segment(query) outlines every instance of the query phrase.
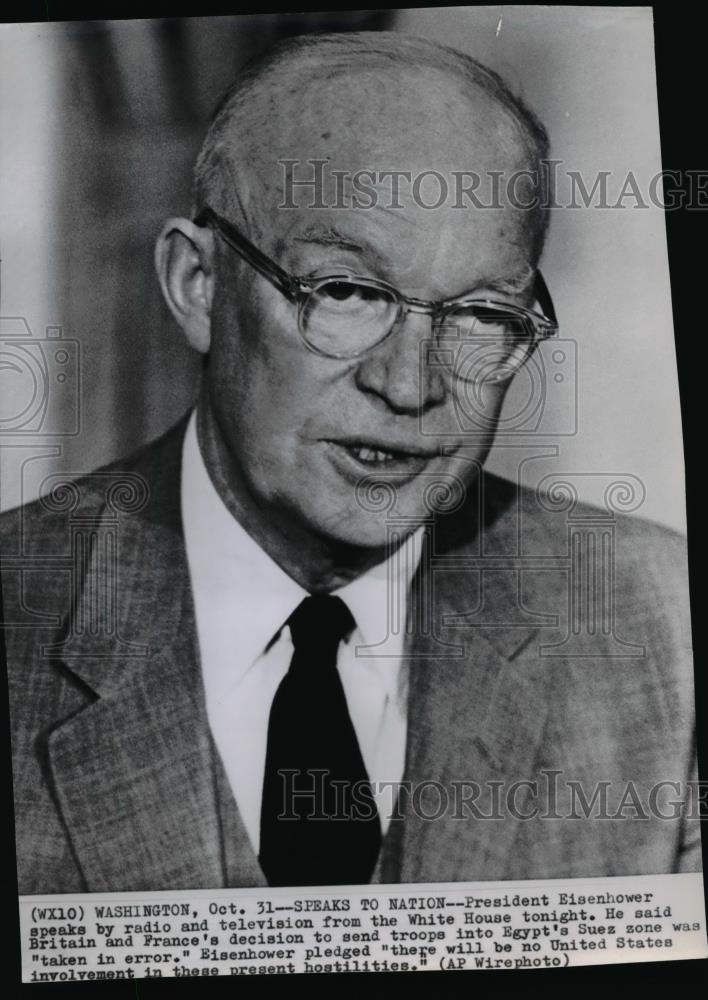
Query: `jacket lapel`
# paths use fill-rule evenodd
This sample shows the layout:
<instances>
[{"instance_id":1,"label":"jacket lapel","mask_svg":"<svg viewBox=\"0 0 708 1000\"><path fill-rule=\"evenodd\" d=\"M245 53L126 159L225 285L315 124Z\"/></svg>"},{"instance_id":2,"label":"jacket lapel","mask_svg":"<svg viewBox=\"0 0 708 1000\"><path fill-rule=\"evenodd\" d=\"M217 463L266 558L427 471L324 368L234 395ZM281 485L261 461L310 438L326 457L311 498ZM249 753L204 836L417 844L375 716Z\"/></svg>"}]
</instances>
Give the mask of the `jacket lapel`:
<instances>
[{"instance_id":1,"label":"jacket lapel","mask_svg":"<svg viewBox=\"0 0 708 1000\"><path fill-rule=\"evenodd\" d=\"M89 891L209 887L224 886L224 858L218 807L215 753L210 738L199 665L194 615L179 512L179 476L183 424L168 436L149 466L139 464L129 471L111 470L112 480L101 480L102 503L89 495L82 500L87 535L75 548L86 552L69 630L50 652L70 681L83 689L86 705L48 737L48 755L55 796ZM116 518L108 489L123 477L145 487L148 499L142 510ZM85 488L96 490L95 480Z\"/></svg>"},{"instance_id":2,"label":"jacket lapel","mask_svg":"<svg viewBox=\"0 0 708 1000\"><path fill-rule=\"evenodd\" d=\"M539 626L551 624L551 618L525 611L519 599L519 570L513 567L483 572L479 552L490 551L514 557L517 543L513 505L502 518L499 511L473 512L486 536L462 547L442 536L430 541L431 566L421 565L410 606L411 633L408 640L409 684L408 742L403 802L399 803L404 819L392 828L381 881L435 882L503 879L529 794L521 785L513 801L518 813L509 812L506 799L513 784L533 777L535 751L541 741L548 712L548 677L532 642ZM426 617L419 609L429 604L428 628L419 627ZM428 596L421 596L422 581L433 581Z\"/></svg>"},{"instance_id":3,"label":"jacket lapel","mask_svg":"<svg viewBox=\"0 0 708 1000\"><path fill-rule=\"evenodd\" d=\"M195 666L189 650L175 646L153 657L137 672L133 682L118 686L113 694L100 697L49 737L50 764L58 802L80 867L90 891L140 890L221 886L223 868L211 752L201 702L188 677Z\"/></svg>"}]
</instances>

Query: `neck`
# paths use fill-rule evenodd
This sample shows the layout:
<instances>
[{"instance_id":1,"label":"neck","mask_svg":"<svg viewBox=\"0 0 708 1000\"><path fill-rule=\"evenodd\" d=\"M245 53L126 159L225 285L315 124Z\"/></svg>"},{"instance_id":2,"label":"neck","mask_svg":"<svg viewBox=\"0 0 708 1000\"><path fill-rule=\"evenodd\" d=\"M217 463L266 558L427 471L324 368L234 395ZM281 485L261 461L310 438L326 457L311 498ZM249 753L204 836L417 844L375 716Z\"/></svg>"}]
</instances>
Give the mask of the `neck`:
<instances>
[{"instance_id":1,"label":"neck","mask_svg":"<svg viewBox=\"0 0 708 1000\"><path fill-rule=\"evenodd\" d=\"M280 568L308 592L330 592L343 586L386 559L392 553L386 545L365 548L335 541L313 532L304 525L297 523L289 512L276 505L265 506L252 495L225 443L209 406L203 397L197 410L197 436L202 457L215 489L231 514L256 542Z\"/></svg>"}]
</instances>

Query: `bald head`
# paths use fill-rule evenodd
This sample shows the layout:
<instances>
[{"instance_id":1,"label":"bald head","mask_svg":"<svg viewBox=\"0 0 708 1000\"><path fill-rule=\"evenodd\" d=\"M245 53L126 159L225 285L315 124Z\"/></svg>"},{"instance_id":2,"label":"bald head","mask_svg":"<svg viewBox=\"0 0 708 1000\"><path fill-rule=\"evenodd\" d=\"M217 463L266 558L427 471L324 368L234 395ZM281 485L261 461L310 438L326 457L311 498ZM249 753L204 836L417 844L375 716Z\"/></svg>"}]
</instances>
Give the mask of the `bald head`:
<instances>
[{"instance_id":1,"label":"bald head","mask_svg":"<svg viewBox=\"0 0 708 1000\"><path fill-rule=\"evenodd\" d=\"M282 201L283 161L327 160L331 171L352 175L361 170L406 170L414 175L440 168L485 177L496 171L529 171L539 177L539 162L548 156L548 140L543 126L495 73L468 56L447 47L396 32L363 32L301 36L281 43L248 65L238 76L216 110L194 169L194 200L197 210L208 204L246 227L255 239L262 233L262 217ZM539 256L548 219L542 208L526 214L525 223L535 259Z\"/></svg>"},{"instance_id":2,"label":"bald head","mask_svg":"<svg viewBox=\"0 0 708 1000\"><path fill-rule=\"evenodd\" d=\"M435 187L467 177L488 178L532 172L548 149L544 129L493 73L462 54L400 33L312 35L287 41L244 70L216 111L195 169L195 208L214 208L217 218L167 220L155 253L164 295L191 344L207 356L200 410L200 444L209 472L228 508L272 557L308 590L328 587L380 559L391 529L387 513L365 509L356 490L364 475L382 475L395 492L398 513L411 525L427 519L430 476L453 476L462 484L475 475L490 449L511 372L499 359L532 348L539 318L535 276L543 231L541 210L517 204L507 191L492 205L439 197ZM468 385L468 351L478 374L491 365L500 378L481 377L470 428L458 407L462 399L458 360ZM464 334L481 302L482 338L463 337L453 351L426 350L437 337ZM393 174L402 178L398 195L385 189ZM283 165L298 171L288 190ZM322 168L315 192L306 175Z\"/></svg>"}]
</instances>

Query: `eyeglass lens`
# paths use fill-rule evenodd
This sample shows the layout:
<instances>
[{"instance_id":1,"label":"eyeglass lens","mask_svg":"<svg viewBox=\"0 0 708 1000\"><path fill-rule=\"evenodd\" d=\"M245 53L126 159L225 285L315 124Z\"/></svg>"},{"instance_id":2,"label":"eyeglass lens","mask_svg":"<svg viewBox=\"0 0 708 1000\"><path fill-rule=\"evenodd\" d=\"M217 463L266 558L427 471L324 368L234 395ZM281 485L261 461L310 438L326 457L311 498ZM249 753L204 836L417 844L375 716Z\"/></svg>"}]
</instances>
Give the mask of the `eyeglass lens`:
<instances>
[{"instance_id":1,"label":"eyeglass lens","mask_svg":"<svg viewBox=\"0 0 708 1000\"><path fill-rule=\"evenodd\" d=\"M456 377L464 381L497 380L511 376L525 361L535 341L533 325L530 320L502 309L477 303L472 305L454 306L447 310L436 329L439 358L448 355ZM384 289L342 280L330 280L315 287L304 304L300 317L302 332L310 346L323 354L341 358L354 358L383 340L399 320L403 310L393 294Z\"/></svg>"}]
</instances>

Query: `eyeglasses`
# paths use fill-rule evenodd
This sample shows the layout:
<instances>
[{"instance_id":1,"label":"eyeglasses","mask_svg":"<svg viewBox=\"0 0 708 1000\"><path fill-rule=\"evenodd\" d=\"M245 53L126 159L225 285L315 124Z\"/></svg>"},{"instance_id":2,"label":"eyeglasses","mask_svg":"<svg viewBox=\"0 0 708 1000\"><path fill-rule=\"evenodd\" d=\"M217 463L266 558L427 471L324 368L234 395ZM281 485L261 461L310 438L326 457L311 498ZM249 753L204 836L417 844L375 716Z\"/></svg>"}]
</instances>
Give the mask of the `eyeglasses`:
<instances>
[{"instance_id":1,"label":"eyeglasses","mask_svg":"<svg viewBox=\"0 0 708 1000\"><path fill-rule=\"evenodd\" d=\"M196 225L213 227L226 244L267 279L298 308L298 330L307 348L317 354L334 359L356 359L377 347L400 327L409 312L431 315L439 347L438 356L455 358L448 363L456 377L465 382L499 382L511 378L529 358L539 342L555 334L558 326L550 294L540 272L536 273L534 288L535 309L469 295L442 301L425 300L406 296L384 281L338 273L312 278L291 275L249 241L233 224L206 206L194 220ZM465 347L462 363L460 347Z\"/></svg>"}]
</instances>

